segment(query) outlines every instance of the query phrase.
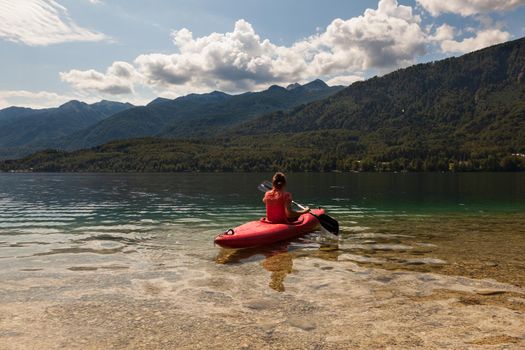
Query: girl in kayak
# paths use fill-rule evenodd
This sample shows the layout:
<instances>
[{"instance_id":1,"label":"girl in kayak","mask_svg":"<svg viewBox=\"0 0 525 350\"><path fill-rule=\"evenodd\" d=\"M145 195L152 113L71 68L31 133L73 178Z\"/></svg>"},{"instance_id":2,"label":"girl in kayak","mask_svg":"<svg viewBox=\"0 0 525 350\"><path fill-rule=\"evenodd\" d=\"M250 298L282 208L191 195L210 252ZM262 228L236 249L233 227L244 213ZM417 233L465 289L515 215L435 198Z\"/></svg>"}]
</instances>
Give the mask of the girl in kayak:
<instances>
[{"instance_id":1,"label":"girl in kayak","mask_svg":"<svg viewBox=\"0 0 525 350\"><path fill-rule=\"evenodd\" d=\"M292 209L292 197L291 193L285 191L286 183L286 178L284 174L280 172L276 172L272 179L272 190L266 192L263 201L266 205L266 220L272 223L286 223L290 221L294 221L302 215L310 211L310 210L307 206L304 210L296 211Z\"/></svg>"}]
</instances>

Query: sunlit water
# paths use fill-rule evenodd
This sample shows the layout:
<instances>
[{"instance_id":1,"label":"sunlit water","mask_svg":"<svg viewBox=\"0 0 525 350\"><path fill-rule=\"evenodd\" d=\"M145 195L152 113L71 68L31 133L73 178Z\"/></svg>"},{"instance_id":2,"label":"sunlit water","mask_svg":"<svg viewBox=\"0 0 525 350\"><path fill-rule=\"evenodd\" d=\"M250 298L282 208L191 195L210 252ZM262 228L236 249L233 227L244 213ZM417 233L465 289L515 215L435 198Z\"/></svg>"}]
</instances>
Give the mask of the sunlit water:
<instances>
[{"instance_id":1,"label":"sunlit water","mask_svg":"<svg viewBox=\"0 0 525 350\"><path fill-rule=\"evenodd\" d=\"M31 347L35 328L50 337L42 340L41 347L67 347L82 341L92 347L153 347L163 345L185 348L205 347L213 343L220 347L261 347L284 342L291 348L323 343L330 348L365 347L389 344L394 347L449 346L456 348L489 345L518 348L524 344L525 276L525 174L290 174L290 189L296 200L312 206L322 205L340 223L342 232L338 240L318 230L292 242L244 250L225 250L213 245L213 237L226 229L265 215L257 185L272 174L0 174L0 302L4 316L0 316L0 344L10 344L6 348ZM215 334L216 330L243 319L257 328L248 331L260 335L256 342L237 329ZM441 313L456 307L468 309L477 304L478 308L454 321ZM453 326L462 332L444 339L428 329ZM414 314L414 307L436 309L424 326ZM361 326L352 325L357 334L340 334L351 318L363 317ZM506 319L506 324L486 326L483 318L491 313ZM186 338L188 323L199 324L191 331L207 338ZM364 325L377 327L377 338L367 337ZM420 329L402 332L403 322L413 322ZM121 330L121 336L108 335L106 323ZM130 336L139 326L149 338ZM378 327L376 317L393 318L389 323ZM154 330L164 326L176 339ZM293 335L296 331L308 334L298 340ZM483 305L498 308L499 313L483 309ZM446 308L442 300L454 300ZM119 312L123 312L116 320L108 321ZM170 325L149 323L161 320ZM478 335L465 324L481 331ZM198 322L196 314L206 318ZM407 320L396 323L396 317Z\"/></svg>"}]
</instances>

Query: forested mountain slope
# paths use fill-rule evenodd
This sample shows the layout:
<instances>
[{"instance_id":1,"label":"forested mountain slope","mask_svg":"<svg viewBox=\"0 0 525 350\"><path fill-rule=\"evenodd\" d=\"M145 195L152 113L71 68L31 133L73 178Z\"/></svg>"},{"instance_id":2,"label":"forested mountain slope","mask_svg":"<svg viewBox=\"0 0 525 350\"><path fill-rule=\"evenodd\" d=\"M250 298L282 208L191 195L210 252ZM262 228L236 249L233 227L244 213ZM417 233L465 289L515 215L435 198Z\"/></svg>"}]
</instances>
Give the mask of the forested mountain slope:
<instances>
[{"instance_id":1,"label":"forested mountain slope","mask_svg":"<svg viewBox=\"0 0 525 350\"><path fill-rule=\"evenodd\" d=\"M37 148L42 144L46 144L54 140L90 126L108 117L117 112L133 107L131 104L108 101L102 101L92 104L87 104L83 102L73 100L62 105L56 108L38 109L34 109L17 107L10 107L0 111L0 155L5 154L5 156L19 152L25 152L33 148Z\"/></svg>"},{"instance_id":2,"label":"forested mountain slope","mask_svg":"<svg viewBox=\"0 0 525 350\"><path fill-rule=\"evenodd\" d=\"M235 133L245 135L272 133L293 133L305 131L342 129L352 131L355 137L351 141L366 148L369 155L383 156L387 159L402 157L411 157L422 152L429 154L438 151L453 151L466 153L500 151L516 152L525 150L525 39L520 39L461 56L431 63L417 65L362 82L357 82L339 93L326 99L303 106L287 113L277 112L240 125L236 128Z\"/></svg>"}]
</instances>

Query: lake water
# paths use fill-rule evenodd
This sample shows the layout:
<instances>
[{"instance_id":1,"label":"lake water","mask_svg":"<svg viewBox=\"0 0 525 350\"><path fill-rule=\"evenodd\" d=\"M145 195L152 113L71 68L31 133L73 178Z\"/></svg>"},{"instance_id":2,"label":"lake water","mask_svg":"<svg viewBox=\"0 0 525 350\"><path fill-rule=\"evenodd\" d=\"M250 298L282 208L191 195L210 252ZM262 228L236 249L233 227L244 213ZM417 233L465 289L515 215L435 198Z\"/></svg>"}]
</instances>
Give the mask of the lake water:
<instances>
[{"instance_id":1,"label":"lake water","mask_svg":"<svg viewBox=\"0 0 525 350\"><path fill-rule=\"evenodd\" d=\"M272 174L0 174L0 349L37 348L188 348L317 348L321 349L374 348L472 348L523 349L525 345L525 174L512 173L454 174L289 174L289 188L296 200L314 207L319 205L340 222L342 232L339 240L317 231L296 240L263 248L229 251L213 245L213 238L223 230L265 215L257 185Z\"/></svg>"}]
</instances>

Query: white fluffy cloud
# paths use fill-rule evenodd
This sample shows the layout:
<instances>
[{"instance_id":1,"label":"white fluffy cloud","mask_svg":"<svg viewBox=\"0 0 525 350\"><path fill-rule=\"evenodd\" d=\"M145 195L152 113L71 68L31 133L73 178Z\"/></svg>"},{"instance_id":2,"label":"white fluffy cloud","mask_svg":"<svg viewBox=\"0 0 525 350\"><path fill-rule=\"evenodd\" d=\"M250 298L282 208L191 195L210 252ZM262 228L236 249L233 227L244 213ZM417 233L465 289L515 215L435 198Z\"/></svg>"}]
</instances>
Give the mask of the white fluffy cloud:
<instances>
[{"instance_id":1,"label":"white fluffy cloud","mask_svg":"<svg viewBox=\"0 0 525 350\"><path fill-rule=\"evenodd\" d=\"M433 16L437 16L444 13L453 13L465 16L498 11L507 11L525 4L525 0L416 0L418 4L419 4Z\"/></svg>"},{"instance_id":2,"label":"white fluffy cloud","mask_svg":"<svg viewBox=\"0 0 525 350\"><path fill-rule=\"evenodd\" d=\"M425 54L428 35L421 25L420 17L414 14L411 7L399 5L396 0L380 0L377 9L368 9L360 16L346 20L336 19L323 31L288 46L278 45L260 37L249 22L242 20L236 22L233 31L225 33L217 33L195 38L191 31L185 28L172 32L172 38L177 51L172 54L146 54L138 56L128 70L135 69L136 73L128 79L128 86L124 77L118 79L119 84L114 83L114 76L109 70L105 73L94 71L72 71L61 74L62 79L81 89L95 89L102 91L108 86L131 87L137 82L158 92L168 91L171 95L180 93L204 91L212 89L234 92L261 88L274 83L304 82L320 77L332 82L351 82L362 78L362 72L368 70L389 70L413 63L418 56ZM133 89L115 88L113 93L127 93Z\"/></svg>"},{"instance_id":3,"label":"white fluffy cloud","mask_svg":"<svg viewBox=\"0 0 525 350\"><path fill-rule=\"evenodd\" d=\"M452 26L447 24L443 24L435 30L435 32L431 39L437 42L442 42L446 40L452 40L455 36L455 28Z\"/></svg>"},{"instance_id":4,"label":"white fluffy cloud","mask_svg":"<svg viewBox=\"0 0 525 350\"><path fill-rule=\"evenodd\" d=\"M466 53L481 49L491 45L493 45L507 41L510 39L510 33L497 29L486 29L478 32L472 37L465 38L460 41L453 40L450 36L441 41L441 50L446 53Z\"/></svg>"},{"instance_id":5,"label":"white fluffy cloud","mask_svg":"<svg viewBox=\"0 0 525 350\"><path fill-rule=\"evenodd\" d=\"M412 63L415 57L425 52L426 36L420 25L420 17L413 15L411 7L399 6L396 0L381 0L376 10L369 9L361 16L346 20L336 19L323 32L296 43L289 47L276 45L268 40L262 40L249 23L243 20L237 21L233 32L221 34L215 33L195 39L188 28L173 32L174 45L179 49L179 53L168 55L156 54L139 56L135 61L139 70L150 84L167 85L175 85L188 84L243 89L263 84L299 81L304 81L322 76L331 79L337 76L368 69L396 67Z\"/></svg>"},{"instance_id":6,"label":"white fluffy cloud","mask_svg":"<svg viewBox=\"0 0 525 350\"><path fill-rule=\"evenodd\" d=\"M76 24L69 16L67 9L54 0L0 0L0 37L13 42L18 42L33 46L38 46L75 41L100 41L108 39L104 34L84 28Z\"/></svg>"},{"instance_id":7,"label":"white fluffy cloud","mask_svg":"<svg viewBox=\"0 0 525 350\"><path fill-rule=\"evenodd\" d=\"M63 95L47 91L38 91L36 92L24 90L0 90L0 109L10 106L21 106L35 108L44 108L55 107L73 99L78 99L80 96L70 95Z\"/></svg>"},{"instance_id":8,"label":"white fluffy cloud","mask_svg":"<svg viewBox=\"0 0 525 350\"><path fill-rule=\"evenodd\" d=\"M334 71L338 72L352 69L389 68L403 66L414 62L415 57L425 54L427 41L427 36L421 25L421 18L413 13L411 7L399 5L396 0L383 0L379 2L377 10L367 9L363 15L347 20L336 19L327 27L326 31L318 36L315 41L319 50L311 61L317 66L316 73L321 75ZM328 47L328 50L323 50L323 47Z\"/></svg>"},{"instance_id":9,"label":"white fluffy cloud","mask_svg":"<svg viewBox=\"0 0 525 350\"><path fill-rule=\"evenodd\" d=\"M101 73L95 70L89 70L85 71L75 70L60 73L61 80L66 82L78 89L83 90L94 91L98 93L114 95L129 94L134 93L134 82L137 78L137 74L134 67L130 64L126 62L116 61L106 71L105 73Z\"/></svg>"},{"instance_id":10,"label":"white fluffy cloud","mask_svg":"<svg viewBox=\"0 0 525 350\"><path fill-rule=\"evenodd\" d=\"M192 92L207 92L215 89L233 93L265 89L271 84L303 83L320 77L331 85L348 85L372 74L387 72L416 62L430 50L447 54L468 52L508 40L512 37L500 24L495 24L491 16L479 14L512 9L525 4L525 0L415 0L419 5L435 17L443 13L453 13L465 16L476 15L480 29L454 27L446 23L437 28L431 23L422 24L422 20L412 7L400 5L397 0L379 0L376 9L367 9L362 15L347 19L335 19L325 28L316 28L315 34L289 45L281 45L261 37L249 22L239 19L230 32L212 34L196 37L187 27L171 32L174 48L172 53L156 53L140 55L130 62L115 61L105 71L75 69L60 73L60 79L75 88L72 92L64 95L46 91L0 91L0 107L14 104L41 107L55 106L72 99L90 101L122 95L135 104L143 104L146 96L158 95L172 98ZM96 41L108 39L104 34L78 26L69 16L67 9L59 4L58 0L0 0L0 38L35 46L71 41ZM93 5L104 4L102 0L86 0Z\"/></svg>"},{"instance_id":11,"label":"white fluffy cloud","mask_svg":"<svg viewBox=\"0 0 525 350\"><path fill-rule=\"evenodd\" d=\"M379 0L377 9L367 9L362 15L345 20L336 18L323 30L318 29L316 34L296 42L289 46L279 45L259 36L250 23L241 19L236 22L231 32L210 34L196 38L188 28L172 31L171 36L176 49L173 54L157 53L139 55L132 63L115 62L104 72L93 70L82 71L76 70L60 73L61 79L79 90L114 95L133 94L136 87L145 88L165 97L173 97L191 92L203 92L216 89L228 92L237 92L262 89L271 84L303 83L320 77L332 84L348 84L361 79L369 72L385 72L414 63L418 57L425 55L429 47L439 47L443 53L465 53L508 40L511 34L499 29L489 28L487 24L473 36L464 38L464 32L446 24L434 29L430 26L422 26L421 19L410 6L399 5L396 0ZM431 0L417 0L430 6ZM429 11L438 12L442 9L429 7ZM457 39L457 33L462 33L462 40ZM467 3L482 3L471 0Z\"/></svg>"},{"instance_id":12,"label":"white fluffy cloud","mask_svg":"<svg viewBox=\"0 0 525 350\"><path fill-rule=\"evenodd\" d=\"M173 41L180 52L171 55L161 54L140 55L135 61L138 70L143 76L147 84L159 87L165 87L187 85L198 87L207 86L228 90L244 89L271 82L281 82L295 79L307 69L304 58L289 48L277 46L268 40L261 40L254 30L250 23L240 20L235 23L235 27L232 32L223 34L215 33L195 39L189 30L183 29L172 33Z\"/></svg>"},{"instance_id":13,"label":"white fluffy cloud","mask_svg":"<svg viewBox=\"0 0 525 350\"><path fill-rule=\"evenodd\" d=\"M9 90L0 90L0 109L1 109L11 106L20 106L38 109L56 107L72 100L79 100L88 103L92 103L100 101L102 99L111 99L111 96L106 95L85 93L79 91L70 93L59 93L48 91ZM151 98L145 98L137 96L131 96L124 100L135 105L143 105L151 101Z\"/></svg>"}]
</instances>

